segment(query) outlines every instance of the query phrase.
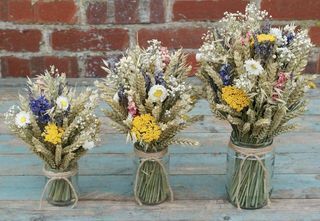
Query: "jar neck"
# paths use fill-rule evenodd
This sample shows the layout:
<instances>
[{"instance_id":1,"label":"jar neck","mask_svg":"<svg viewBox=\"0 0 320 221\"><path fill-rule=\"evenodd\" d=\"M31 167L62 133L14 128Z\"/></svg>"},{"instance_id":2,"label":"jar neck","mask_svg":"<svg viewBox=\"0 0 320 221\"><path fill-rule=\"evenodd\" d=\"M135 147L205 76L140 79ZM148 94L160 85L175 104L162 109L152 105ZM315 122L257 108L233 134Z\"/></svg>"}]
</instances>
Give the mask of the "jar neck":
<instances>
[{"instance_id":1,"label":"jar neck","mask_svg":"<svg viewBox=\"0 0 320 221\"><path fill-rule=\"evenodd\" d=\"M236 145L240 147L249 148L261 148L272 145L273 141L273 139L270 139L266 141L260 143L250 142L246 142L240 141L235 137L234 132L232 132L230 138L231 142Z\"/></svg>"},{"instance_id":2,"label":"jar neck","mask_svg":"<svg viewBox=\"0 0 320 221\"><path fill-rule=\"evenodd\" d=\"M134 149L147 153L155 153L160 152L168 148L168 146L161 146L161 145L150 147L152 146L148 146L148 144L141 143L137 142L135 142L134 145Z\"/></svg>"},{"instance_id":3,"label":"jar neck","mask_svg":"<svg viewBox=\"0 0 320 221\"><path fill-rule=\"evenodd\" d=\"M78 167L78 163L76 162L72 164L67 168L63 170L58 168L59 169L53 168L52 168L47 164L44 165L45 170L50 171L56 173L64 172L68 172L74 169L76 169L77 171Z\"/></svg>"}]
</instances>

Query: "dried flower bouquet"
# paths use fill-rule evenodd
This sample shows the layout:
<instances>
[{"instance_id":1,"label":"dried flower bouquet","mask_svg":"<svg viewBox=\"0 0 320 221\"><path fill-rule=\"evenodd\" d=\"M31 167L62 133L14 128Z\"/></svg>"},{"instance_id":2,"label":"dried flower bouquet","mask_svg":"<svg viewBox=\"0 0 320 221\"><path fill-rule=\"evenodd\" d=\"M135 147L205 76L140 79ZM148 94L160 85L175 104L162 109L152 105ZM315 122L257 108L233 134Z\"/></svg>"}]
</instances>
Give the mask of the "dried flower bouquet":
<instances>
[{"instance_id":1,"label":"dried flower bouquet","mask_svg":"<svg viewBox=\"0 0 320 221\"><path fill-rule=\"evenodd\" d=\"M36 77L34 81L28 78L26 92L27 96L19 95L20 102L20 106L13 106L6 114L6 122L11 130L13 132L26 143L31 151L45 162L44 173L49 179L44 191L48 188L47 200L52 204L62 206L76 203L77 198L72 178L77 172L77 162L89 149L93 148L98 140L98 133L100 122L93 112L98 102L98 95L97 91L88 89L76 96L75 90L69 88L64 74L60 75L53 65L50 70L46 70L44 74Z\"/></svg>"},{"instance_id":2,"label":"dried flower bouquet","mask_svg":"<svg viewBox=\"0 0 320 221\"><path fill-rule=\"evenodd\" d=\"M199 51L197 58L201 63L201 68L197 75L204 83L207 94L207 98L216 116L229 122L232 128L232 132L230 146L232 151L236 152L235 156L228 156L234 168L228 167L228 173L233 173L228 190L229 197L231 202L242 208L257 208L265 205L270 191L268 184L271 173L268 169L274 165L265 162L272 152L271 144L274 137L293 129L297 126L287 123L292 119L300 115L305 111L306 103L304 98L305 90L310 80L310 76L300 75L307 63L309 52L312 46L306 30L300 30L292 24L281 27L271 27L270 22L271 18L266 11L259 11L254 4L249 4L246 9L245 14L237 13L225 13L219 25L204 36L204 42ZM235 163L232 158L236 158Z\"/></svg>"},{"instance_id":3,"label":"dried flower bouquet","mask_svg":"<svg viewBox=\"0 0 320 221\"><path fill-rule=\"evenodd\" d=\"M134 190L136 199L139 204L157 204L166 200L172 194L166 171L166 162L165 158L168 146L172 144L180 144L195 145L198 143L189 139L175 137L178 132L184 129L192 123L199 119L199 116L188 116L187 113L193 108L195 101L195 97L193 93L192 87L188 85L186 81L187 75L190 69L186 64L186 56L179 50L171 55L166 48L161 46L161 42L153 40L148 42L150 45L146 50L138 47L128 51L126 55L116 64L105 61L106 68L104 67L108 74L107 78L102 82L97 83L97 87L100 88L102 99L112 108L104 110L105 114L114 122L113 126L119 131L127 134L127 139L133 142L136 156L139 160Z\"/></svg>"}]
</instances>

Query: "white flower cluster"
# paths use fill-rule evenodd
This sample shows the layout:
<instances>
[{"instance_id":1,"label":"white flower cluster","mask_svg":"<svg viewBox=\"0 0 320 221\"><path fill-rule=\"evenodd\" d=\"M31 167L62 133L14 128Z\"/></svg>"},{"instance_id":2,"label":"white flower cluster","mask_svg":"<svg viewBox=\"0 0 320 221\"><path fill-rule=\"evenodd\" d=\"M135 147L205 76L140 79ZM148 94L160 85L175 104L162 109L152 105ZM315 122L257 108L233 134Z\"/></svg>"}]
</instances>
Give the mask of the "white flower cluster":
<instances>
[{"instance_id":1,"label":"white flower cluster","mask_svg":"<svg viewBox=\"0 0 320 221\"><path fill-rule=\"evenodd\" d=\"M285 47L280 48L280 47L276 49L276 51L278 55L277 58L278 56L279 65L282 66L287 63L290 62L295 64L296 57L295 55L289 48Z\"/></svg>"},{"instance_id":2,"label":"white flower cluster","mask_svg":"<svg viewBox=\"0 0 320 221\"><path fill-rule=\"evenodd\" d=\"M144 69L149 69L150 66L154 66L156 71L159 70L163 70L166 64L164 63L162 59L161 46L161 42L157 40L153 39L153 40L148 41L148 43L150 46L146 49L146 53L141 57L141 65L142 65L146 68Z\"/></svg>"},{"instance_id":3,"label":"white flower cluster","mask_svg":"<svg viewBox=\"0 0 320 221\"><path fill-rule=\"evenodd\" d=\"M225 35L226 39L228 39L228 37L237 39L237 37L242 35L243 33L247 33L248 31L255 32L255 31L260 29L261 24L261 20L262 21L269 17L268 16L268 12L266 11L261 11L257 8L255 4L248 4L247 8L246 6L245 15L240 12L232 13L226 12L225 11L224 16L219 22L221 23L221 27L219 29L221 33Z\"/></svg>"},{"instance_id":4,"label":"white flower cluster","mask_svg":"<svg viewBox=\"0 0 320 221\"><path fill-rule=\"evenodd\" d=\"M286 25L282 31L279 29L281 31L277 34L280 35L280 32L283 37L282 45L280 45L276 48L277 58L278 61L280 66L283 66L290 63L290 66L294 67L295 66L299 63L301 58L305 55L306 51L309 51L313 46L306 30L295 32L295 30L296 26L292 25ZM290 35L292 39L290 43L288 37ZM287 36L283 36L285 32Z\"/></svg>"},{"instance_id":5,"label":"white flower cluster","mask_svg":"<svg viewBox=\"0 0 320 221\"><path fill-rule=\"evenodd\" d=\"M216 46L220 44L216 44L220 42L223 40L214 40L214 37L212 32L210 31L208 31L202 38L204 41L203 45L200 47L199 52L196 56L196 58L198 62L202 60L205 61L227 62L227 56L224 56L225 53L219 53L221 49L216 47Z\"/></svg>"},{"instance_id":6,"label":"white flower cluster","mask_svg":"<svg viewBox=\"0 0 320 221\"><path fill-rule=\"evenodd\" d=\"M117 72L121 73L126 74L129 72L133 72L134 73L139 71L138 67L137 66L131 57L132 56L128 56L126 57L122 57L118 63L116 64Z\"/></svg>"},{"instance_id":7,"label":"white flower cluster","mask_svg":"<svg viewBox=\"0 0 320 221\"><path fill-rule=\"evenodd\" d=\"M175 97L177 95L184 94L185 91L189 89L190 91L191 87L192 86L185 86L187 85L183 82L179 82L178 79L172 76L169 76L168 85L168 93L173 97Z\"/></svg>"},{"instance_id":8,"label":"white flower cluster","mask_svg":"<svg viewBox=\"0 0 320 221\"><path fill-rule=\"evenodd\" d=\"M234 80L234 84L236 87L245 91L248 93L252 90L253 86L253 84L251 80L250 80L248 75L247 74L243 74L241 75L240 76L240 77Z\"/></svg>"}]
</instances>

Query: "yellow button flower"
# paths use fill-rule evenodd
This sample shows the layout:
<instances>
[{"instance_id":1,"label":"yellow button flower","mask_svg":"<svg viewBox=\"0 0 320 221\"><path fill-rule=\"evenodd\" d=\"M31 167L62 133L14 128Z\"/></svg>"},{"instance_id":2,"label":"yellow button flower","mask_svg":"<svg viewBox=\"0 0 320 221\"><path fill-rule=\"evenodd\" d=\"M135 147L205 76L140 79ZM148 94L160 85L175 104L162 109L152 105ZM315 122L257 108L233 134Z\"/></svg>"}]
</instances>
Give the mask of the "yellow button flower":
<instances>
[{"instance_id":1,"label":"yellow button flower","mask_svg":"<svg viewBox=\"0 0 320 221\"><path fill-rule=\"evenodd\" d=\"M268 34L260 34L256 36L256 38L259 44L260 43L269 42L274 43L276 41L276 37L274 35ZM254 44L254 38L252 38L251 41L251 46L255 45Z\"/></svg>"},{"instance_id":2,"label":"yellow button flower","mask_svg":"<svg viewBox=\"0 0 320 221\"><path fill-rule=\"evenodd\" d=\"M230 107L234 109L238 112L242 111L243 109L244 108L248 106L250 101L248 96L247 95L244 91L233 86L227 86L222 88L222 98Z\"/></svg>"},{"instance_id":3,"label":"yellow button flower","mask_svg":"<svg viewBox=\"0 0 320 221\"><path fill-rule=\"evenodd\" d=\"M137 140L149 143L153 141L158 140L161 134L161 130L159 126L158 124L157 126L156 120L152 115L148 114L142 114L144 115L137 116L133 119L132 123L133 127L132 126L131 133L132 133L136 136Z\"/></svg>"},{"instance_id":4,"label":"yellow button flower","mask_svg":"<svg viewBox=\"0 0 320 221\"><path fill-rule=\"evenodd\" d=\"M45 128L44 132L42 133L42 137L43 135L45 141L49 142L55 145L61 143L63 134L64 132L63 128L60 128L56 126L57 125L53 123L49 123Z\"/></svg>"}]
</instances>

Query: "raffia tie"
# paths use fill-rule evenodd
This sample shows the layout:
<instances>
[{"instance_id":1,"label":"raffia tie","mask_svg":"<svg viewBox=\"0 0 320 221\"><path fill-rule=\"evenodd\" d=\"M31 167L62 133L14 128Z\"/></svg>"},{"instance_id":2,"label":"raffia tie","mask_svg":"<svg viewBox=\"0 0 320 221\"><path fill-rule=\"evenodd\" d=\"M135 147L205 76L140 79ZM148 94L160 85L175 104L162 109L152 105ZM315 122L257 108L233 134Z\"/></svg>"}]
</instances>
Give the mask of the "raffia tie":
<instances>
[{"instance_id":1,"label":"raffia tie","mask_svg":"<svg viewBox=\"0 0 320 221\"><path fill-rule=\"evenodd\" d=\"M134 191L134 195L136 202L140 205L142 205L137 192L137 187L139 176L139 172L146 161L153 161L158 163L161 167L164 173L166 178L166 182L168 186L170 194L170 201L173 201L174 198L172 189L169 182L168 175L167 171L166 171L165 167L162 162L162 158L166 155L168 151L167 148L159 152L153 153L148 153L138 150L135 147L134 151L136 156L140 158L141 158L140 163L137 169L136 177L135 178Z\"/></svg>"},{"instance_id":2,"label":"raffia tie","mask_svg":"<svg viewBox=\"0 0 320 221\"><path fill-rule=\"evenodd\" d=\"M238 179L238 183L236 191L236 201L237 207L240 211L241 210L239 200L239 194L242 176L242 168L244 164L244 162L250 158L255 158L255 159L261 166L264 172L264 192L265 196L267 199L267 205L270 206L271 202L269 196L267 192L267 186L268 186L267 182L269 182L268 175L268 171L262 161L261 156L262 156L269 153L273 151L273 146L272 144L268 146L261 148L247 148L238 146L234 144L230 141L228 146L236 152L241 154L245 156L244 157L241 162L240 165Z\"/></svg>"},{"instance_id":3,"label":"raffia tie","mask_svg":"<svg viewBox=\"0 0 320 221\"><path fill-rule=\"evenodd\" d=\"M76 191L73 185L69 180L68 178L74 176L78 173L78 167L76 166L69 171L63 172L55 172L46 170L44 166L43 168L43 172L45 176L49 178L43 190L40 200L40 204L39 208L41 209L44 196L46 191L49 186L49 184L55 180L65 180L69 185L75 197L75 200L71 208L74 208L77 204L78 200L78 196Z\"/></svg>"}]
</instances>

